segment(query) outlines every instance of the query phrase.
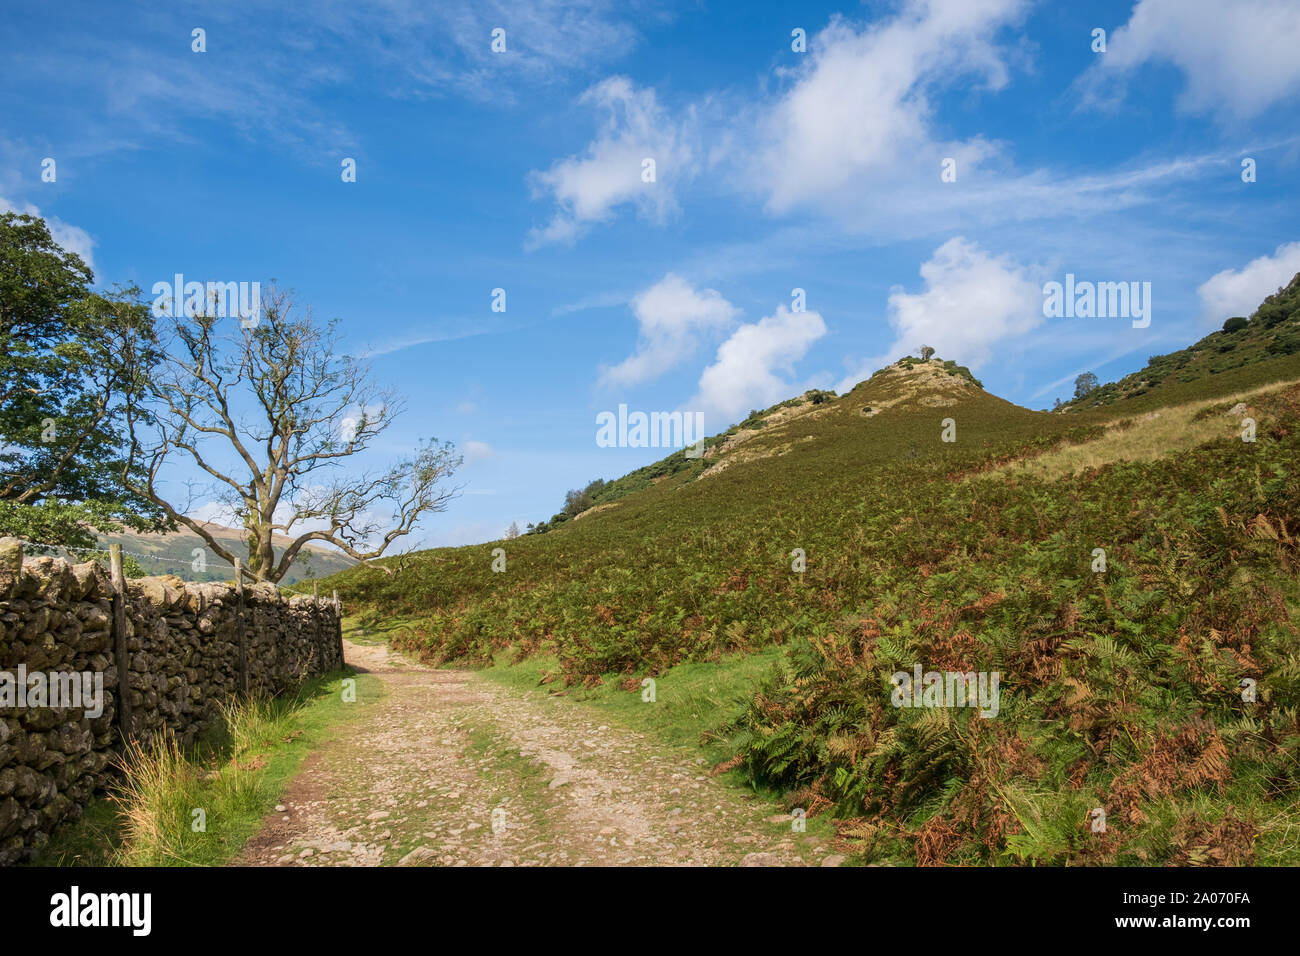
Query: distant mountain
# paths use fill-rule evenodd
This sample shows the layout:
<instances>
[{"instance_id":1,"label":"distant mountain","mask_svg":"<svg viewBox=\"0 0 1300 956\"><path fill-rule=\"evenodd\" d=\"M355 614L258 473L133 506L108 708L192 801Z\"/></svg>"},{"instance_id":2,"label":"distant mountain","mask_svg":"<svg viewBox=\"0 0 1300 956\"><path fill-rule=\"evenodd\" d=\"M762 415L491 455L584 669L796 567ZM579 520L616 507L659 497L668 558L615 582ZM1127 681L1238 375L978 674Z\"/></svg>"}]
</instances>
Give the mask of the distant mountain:
<instances>
[{"instance_id":1,"label":"distant mountain","mask_svg":"<svg viewBox=\"0 0 1300 956\"><path fill-rule=\"evenodd\" d=\"M99 544L106 549L112 543L120 544L124 552L134 557L147 574L174 574L188 581L212 581L229 580L232 576L232 566L211 551L197 534L188 530L164 534L148 534L124 533L99 536ZM306 546L299 553L281 584L288 585L307 578L322 577L351 568L357 562L341 553ZM228 550L241 557L246 557L245 532L209 522L204 527ZM203 549L205 570L194 571L195 551L198 547ZM277 534L275 540L278 549L288 546L294 540Z\"/></svg>"}]
</instances>

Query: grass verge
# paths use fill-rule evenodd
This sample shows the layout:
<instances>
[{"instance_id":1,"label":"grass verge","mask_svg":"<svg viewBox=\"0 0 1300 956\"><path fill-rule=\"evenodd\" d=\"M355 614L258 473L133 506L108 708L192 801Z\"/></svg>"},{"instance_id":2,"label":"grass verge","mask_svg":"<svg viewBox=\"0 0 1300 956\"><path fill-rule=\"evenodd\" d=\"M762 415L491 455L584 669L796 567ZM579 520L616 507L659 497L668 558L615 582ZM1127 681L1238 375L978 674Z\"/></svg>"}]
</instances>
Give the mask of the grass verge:
<instances>
[{"instance_id":1,"label":"grass verge","mask_svg":"<svg viewBox=\"0 0 1300 956\"><path fill-rule=\"evenodd\" d=\"M122 774L107 794L96 799L77 822L57 832L33 863L40 866L224 865L234 858L262 825L307 755L383 694L382 683L372 676L341 671L306 682L296 693L273 699L233 703L224 710L224 722L193 747L181 749L173 738L165 734L146 747L132 746L119 757ZM344 679L357 681L357 703L344 703L342 692Z\"/></svg>"}]
</instances>

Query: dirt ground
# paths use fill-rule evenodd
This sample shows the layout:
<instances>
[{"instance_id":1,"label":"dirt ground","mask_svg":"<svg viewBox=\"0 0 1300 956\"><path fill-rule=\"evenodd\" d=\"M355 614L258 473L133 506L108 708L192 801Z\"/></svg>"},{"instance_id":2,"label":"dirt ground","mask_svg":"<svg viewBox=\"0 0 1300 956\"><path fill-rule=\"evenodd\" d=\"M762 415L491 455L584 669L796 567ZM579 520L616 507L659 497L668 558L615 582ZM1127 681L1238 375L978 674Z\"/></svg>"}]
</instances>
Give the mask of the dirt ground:
<instances>
[{"instance_id":1,"label":"dirt ground","mask_svg":"<svg viewBox=\"0 0 1300 956\"><path fill-rule=\"evenodd\" d=\"M652 744L644 735L601 724L578 703L500 687L472 672L428 668L410 662L381 645L365 646L344 642L347 662L381 680L386 691L305 762L276 811L233 864L265 866L664 865L837 865L842 861L820 836L794 831L789 813L706 774L703 758Z\"/></svg>"}]
</instances>

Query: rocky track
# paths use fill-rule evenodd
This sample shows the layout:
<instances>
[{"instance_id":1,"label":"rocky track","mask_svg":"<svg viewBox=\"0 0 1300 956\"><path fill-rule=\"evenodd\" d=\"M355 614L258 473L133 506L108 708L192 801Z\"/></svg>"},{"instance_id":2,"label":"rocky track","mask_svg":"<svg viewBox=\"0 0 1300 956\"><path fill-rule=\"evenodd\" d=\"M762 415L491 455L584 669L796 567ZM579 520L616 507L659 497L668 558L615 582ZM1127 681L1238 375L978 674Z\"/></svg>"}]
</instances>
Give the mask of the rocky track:
<instances>
[{"instance_id":1,"label":"rocky track","mask_svg":"<svg viewBox=\"0 0 1300 956\"><path fill-rule=\"evenodd\" d=\"M793 832L790 815L707 774L703 759L685 750L659 747L640 734L602 724L580 704L538 692L522 693L496 685L473 672L433 669L411 663L383 647L344 643L348 662L382 681L383 694L358 701L358 711L333 739L309 758L272 816L234 864L299 866L630 865L836 865L841 862L818 836Z\"/></svg>"}]
</instances>

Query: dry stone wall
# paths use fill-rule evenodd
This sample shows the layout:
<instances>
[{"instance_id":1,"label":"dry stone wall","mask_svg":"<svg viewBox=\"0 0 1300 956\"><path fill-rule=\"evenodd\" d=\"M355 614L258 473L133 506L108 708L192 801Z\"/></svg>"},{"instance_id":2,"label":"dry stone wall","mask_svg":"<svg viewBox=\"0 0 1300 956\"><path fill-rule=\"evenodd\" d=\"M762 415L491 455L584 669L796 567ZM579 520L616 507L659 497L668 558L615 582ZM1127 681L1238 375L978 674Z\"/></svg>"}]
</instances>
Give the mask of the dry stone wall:
<instances>
[{"instance_id":1,"label":"dry stone wall","mask_svg":"<svg viewBox=\"0 0 1300 956\"><path fill-rule=\"evenodd\" d=\"M18 541L0 538L0 866L20 861L44 844L57 824L77 819L93 794L107 783L122 741L113 587L108 572L96 562L73 564L54 557L24 557ZM233 585L185 582L173 575L126 581L124 598L130 734L146 742L166 727L187 744L220 718L221 705L240 690L241 630L249 691L273 695L343 666L340 616L333 602L306 597L284 598L273 585L248 586L240 598ZM83 696L69 695L75 683Z\"/></svg>"}]
</instances>

